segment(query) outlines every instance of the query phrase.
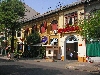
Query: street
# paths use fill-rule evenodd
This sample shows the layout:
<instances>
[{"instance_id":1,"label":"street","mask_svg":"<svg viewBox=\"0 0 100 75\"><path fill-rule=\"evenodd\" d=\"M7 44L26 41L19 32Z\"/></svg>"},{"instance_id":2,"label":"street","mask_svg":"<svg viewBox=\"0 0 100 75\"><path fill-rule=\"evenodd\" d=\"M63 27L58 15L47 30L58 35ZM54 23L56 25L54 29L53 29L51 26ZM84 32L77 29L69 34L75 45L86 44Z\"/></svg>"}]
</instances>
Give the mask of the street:
<instances>
[{"instance_id":1,"label":"street","mask_svg":"<svg viewBox=\"0 0 100 75\"><path fill-rule=\"evenodd\" d=\"M8 60L4 59L0 59L0 75L100 75L100 74L94 74L87 72L77 71L66 69L59 68L55 68L48 66L50 67L45 66L41 66L37 64L36 63L38 62L33 62L33 64L30 64L22 62Z\"/></svg>"}]
</instances>

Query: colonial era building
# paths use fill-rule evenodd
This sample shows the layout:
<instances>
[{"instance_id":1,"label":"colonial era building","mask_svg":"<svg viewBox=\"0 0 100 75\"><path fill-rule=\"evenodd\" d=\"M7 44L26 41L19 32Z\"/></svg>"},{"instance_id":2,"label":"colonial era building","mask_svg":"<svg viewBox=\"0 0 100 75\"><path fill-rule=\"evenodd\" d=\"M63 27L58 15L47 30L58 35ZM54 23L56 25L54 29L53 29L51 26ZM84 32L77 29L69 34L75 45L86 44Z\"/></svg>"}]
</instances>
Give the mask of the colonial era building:
<instances>
[{"instance_id":1,"label":"colonial era building","mask_svg":"<svg viewBox=\"0 0 100 75\"><path fill-rule=\"evenodd\" d=\"M85 40L82 39L82 36L77 33L79 30L80 29L78 25L79 25L78 21L83 19L87 16L85 14L89 13L89 12L95 8L95 9L99 9L100 8L99 4L100 2L99 2L96 0L95 1L91 0L87 1L89 0L81 0L81 1L73 3L73 4L68 5L58 8L54 10L49 11L41 15L38 15L38 14L33 17L33 19L26 22L25 21L25 25L22 29L21 33L21 37L20 37L23 43L24 43L25 39L22 39L27 35L28 35L33 32L31 31L34 29L38 31L42 39L42 42L38 44L34 45L35 46L46 46L46 56L50 57L54 57L54 58L63 60L63 61L67 59L68 59L69 52L73 52L74 54L74 58L81 62L86 62L86 47ZM97 2L99 3L96 3ZM43 45L44 44L46 45Z\"/></svg>"}]
</instances>

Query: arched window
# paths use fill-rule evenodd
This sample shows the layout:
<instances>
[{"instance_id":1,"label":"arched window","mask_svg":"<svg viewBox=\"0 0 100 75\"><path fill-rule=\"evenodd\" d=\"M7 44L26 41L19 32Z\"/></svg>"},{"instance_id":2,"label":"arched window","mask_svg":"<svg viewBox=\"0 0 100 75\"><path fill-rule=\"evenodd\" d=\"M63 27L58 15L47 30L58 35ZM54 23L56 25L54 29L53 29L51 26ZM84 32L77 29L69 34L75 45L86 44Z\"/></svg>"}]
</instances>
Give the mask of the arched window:
<instances>
[{"instance_id":1,"label":"arched window","mask_svg":"<svg viewBox=\"0 0 100 75\"><path fill-rule=\"evenodd\" d=\"M69 36L66 38L66 43L70 41L77 42L78 42L77 38L73 35Z\"/></svg>"}]
</instances>

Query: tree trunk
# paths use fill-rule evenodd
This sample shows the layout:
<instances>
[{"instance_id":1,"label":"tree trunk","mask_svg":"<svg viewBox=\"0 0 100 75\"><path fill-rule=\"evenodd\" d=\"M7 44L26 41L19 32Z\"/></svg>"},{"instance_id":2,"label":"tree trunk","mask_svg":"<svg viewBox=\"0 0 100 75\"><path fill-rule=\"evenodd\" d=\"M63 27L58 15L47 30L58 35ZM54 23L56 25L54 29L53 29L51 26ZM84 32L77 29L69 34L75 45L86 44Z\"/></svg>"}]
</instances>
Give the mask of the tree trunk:
<instances>
[{"instance_id":1,"label":"tree trunk","mask_svg":"<svg viewBox=\"0 0 100 75\"><path fill-rule=\"evenodd\" d=\"M12 29L12 34L11 45L11 51L10 56L12 60L14 57L14 52L13 54L14 50L14 29Z\"/></svg>"},{"instance_id":2,"label":"tree trunk","mask_svg":"<svg viewBox=\"0 0 100 75\"><path fill-rule=\"evenodd\" d=\"M14 51L14 30L12 28L12 34L11 45L11 53L15 52Z\"/></svg>"}]
</instances>

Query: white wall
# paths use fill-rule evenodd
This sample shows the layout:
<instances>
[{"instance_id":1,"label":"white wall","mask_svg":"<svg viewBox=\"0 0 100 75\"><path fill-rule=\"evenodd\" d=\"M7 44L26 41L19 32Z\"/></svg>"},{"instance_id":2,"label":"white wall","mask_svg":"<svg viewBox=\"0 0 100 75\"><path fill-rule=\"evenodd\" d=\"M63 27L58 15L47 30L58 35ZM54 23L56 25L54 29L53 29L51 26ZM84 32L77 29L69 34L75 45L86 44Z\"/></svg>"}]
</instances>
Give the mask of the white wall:
<instances>
[{"instance_id":1,"label":"white wall","mask_svg":"<svg viewBox=\"0 0 100 75\"><path fill-rule=\"evenodd\" d=\"M59 39L59 46L61 46L61 56L64 56L64 59L66 59L66 46L65 41L65 37L63 37Z\"/></svg>"},{"instance_id":2,"label":"white wall","mask_svg":"<svg viewBox=\"0 0 100 75\"><path fill-rule=\"evenodd\" d=\"M79 35L78 38L79 38L78 45L78 56L81 57L86 57L86 47L85 40L82 39L82 36ZM79 44L82 44L82 46L79 46Z\"/></svg>"},{"instance_id":3,"label":"white wall","mask_svg":"<svg viewBox=\"0 0 100 75\"><path fill-rule=\"evenodd\" d=\"M93 60L95 62L100 62L100 57L90 57L92 61Z\"/></svg>"}]
</instances>

